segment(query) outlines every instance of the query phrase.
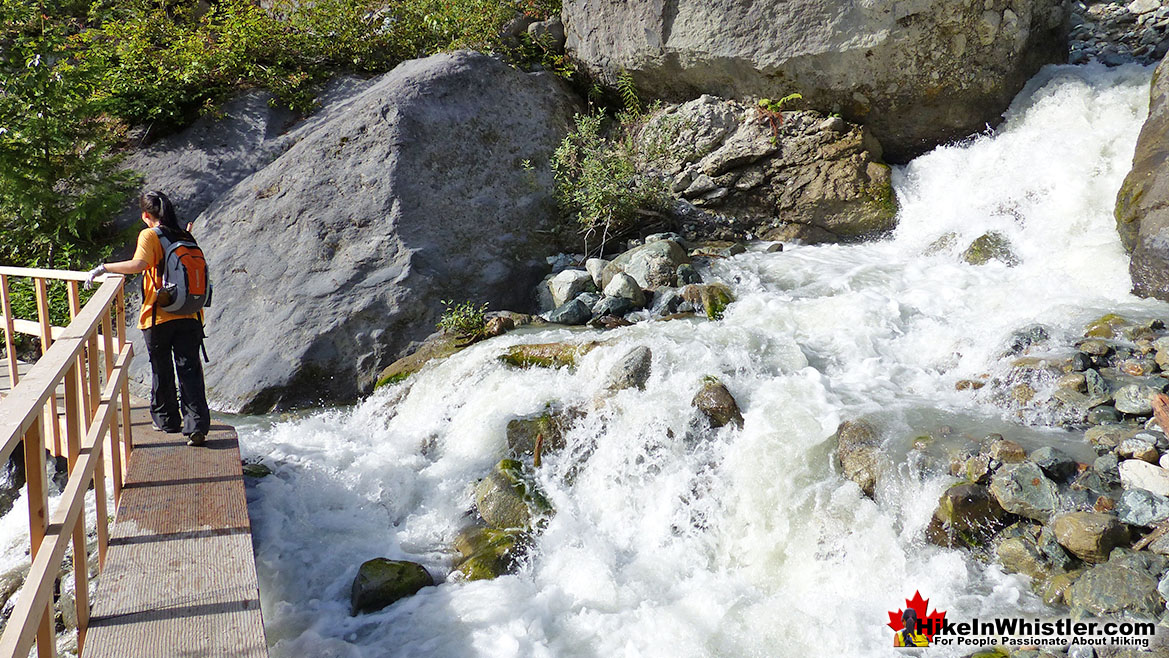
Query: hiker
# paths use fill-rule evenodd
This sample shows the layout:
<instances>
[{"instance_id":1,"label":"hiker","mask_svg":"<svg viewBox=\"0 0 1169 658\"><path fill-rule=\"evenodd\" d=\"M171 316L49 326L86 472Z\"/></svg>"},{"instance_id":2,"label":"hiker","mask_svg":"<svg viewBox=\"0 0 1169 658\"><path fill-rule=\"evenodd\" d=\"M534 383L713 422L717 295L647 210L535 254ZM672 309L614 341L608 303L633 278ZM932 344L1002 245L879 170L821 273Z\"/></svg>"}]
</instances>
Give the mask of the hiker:
<instances>
[{"instance_id":1,"label":"hiker","mask_svg":"<svg viewBox=\"0 0 1169 658\"><path fill-rule=\"evenodd\" d=\"M920 630L916 611L912 608L908 608L902 612L903 629L895 634L894 641L894 647L920 647L929 646L929 640Z\"/></svg>"},{"instance_id":2,"label":"hiker","mask_svg":"<svg viewBox=\"0 0 1169 658\"><path fill-rule=\"evenodd\" d=\"M148 226L139 233L133 257L129 260L100 265L89 272L85 285L89 289L96 278L106 273L130 275L144 272L142 303L138 324L143 333L152 370L151 411L155 430L171 433L182 432L190 446L203 445L210 426L210 414L206 399L205 386L199 355L204 335L200 309L194 312L169 312L163 306L172 306L170 296L175 289L164 287L164 256L170 256L177 245L194 245L194 237L179 224L172 204L166 194L151 190L140 197L141 219ZM198 261L205 279L206 268L201 251L195 245ZM201 310L204 300L195 300ZM175 382L176 371L178 379L177 397Z\"/></svg>"}]
</instances>

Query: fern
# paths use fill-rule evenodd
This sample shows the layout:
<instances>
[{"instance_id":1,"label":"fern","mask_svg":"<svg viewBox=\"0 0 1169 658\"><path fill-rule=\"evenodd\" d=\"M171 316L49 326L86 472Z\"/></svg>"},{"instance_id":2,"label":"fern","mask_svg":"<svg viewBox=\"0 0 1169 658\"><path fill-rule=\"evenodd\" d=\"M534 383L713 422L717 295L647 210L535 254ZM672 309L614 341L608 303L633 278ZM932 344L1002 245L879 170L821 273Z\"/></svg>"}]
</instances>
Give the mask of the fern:
<instances>
[{"instance_id":1,"label":"fern","mask_svg":"<svg viewBox=\"0 0 1169 658\"><path fill-rule=\"evenodd\" d=\"M640 114L641 110L641 102L631 73L623 68L617 79L617 89L621 97L625 110L632 114Z\"/></svg>"}]
</instances>

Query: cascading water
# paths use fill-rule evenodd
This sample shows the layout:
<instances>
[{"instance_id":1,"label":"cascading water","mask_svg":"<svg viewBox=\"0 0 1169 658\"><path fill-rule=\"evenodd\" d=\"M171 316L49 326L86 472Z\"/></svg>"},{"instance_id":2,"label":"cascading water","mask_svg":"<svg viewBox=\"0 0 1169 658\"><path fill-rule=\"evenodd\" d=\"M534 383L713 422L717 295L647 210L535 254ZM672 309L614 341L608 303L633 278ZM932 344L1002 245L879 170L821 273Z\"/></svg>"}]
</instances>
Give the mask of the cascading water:
<instances>
[{"instance_id":1,"label":"cascading water","mask_svg":"<svg viewBox=\"0 0 1169 658\"><path fill-rule=\"evenodd\" d=\"M956 617L1049 612L1023 579L923 541L923 529L950 478L905 465L909 439L888 439L885 448L900 465L869 500L832 468L832 435L841 420L874 413L909 431L924 418L1000 420L1004 412L954 383L1005 367L1000 355L1011 332L1038 321L1064 336L1079 335L1086 320L1112 310L1139 316L1165 316L1169 306L1133 297L1111 210L1147 109L1149 69L1054 67L1044 70L1018 99L1002 129L964 144L940 148L895 172L900 227L888 240L853 246L794 247L775 255L755 251L715 263L707 274L730 284L738 298L721 321L648 322L603 333L560 329L521 331L483 342L346 411L325 411L300 420L240 422L244 452L276 467L249 491L265 619L273 656L893 656L887 615L917 590ZM443 583L370 615L349 616L349 588L359 563L378 556L419 561L440 577L449 570L451 540L465 523L473 486L504 454L507 421L539 412L550 402L590 410L569 432L567 450L549 457L538 475L556 511L518 573L488 581ZM574 370L508 369L495 358L512 343L604 339ZM693 433L690 400L705 375L720 376L744 409L745 425ZM645 389L602 396L605 375L618 358L639 344L653 351L652 375ZM974 239L992 229L1008 237L1019 264L967 265L958 254ZM1066 432L1035 429L1032 434L1075 451L1082 440Z\"/></svg>"}]
</instances>

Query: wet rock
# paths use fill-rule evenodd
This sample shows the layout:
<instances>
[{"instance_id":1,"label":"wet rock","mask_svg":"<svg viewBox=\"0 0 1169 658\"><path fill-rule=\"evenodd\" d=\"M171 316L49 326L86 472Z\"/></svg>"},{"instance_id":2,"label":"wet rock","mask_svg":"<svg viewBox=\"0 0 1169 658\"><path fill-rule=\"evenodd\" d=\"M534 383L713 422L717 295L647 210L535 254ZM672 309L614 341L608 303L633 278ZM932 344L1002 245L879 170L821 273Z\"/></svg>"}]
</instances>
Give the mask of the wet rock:
<instances>
[{"instance_id":1,"label":"wet rock","mask_svg":"<svg viewBox=\"0 0 1169 658\"><path fill-rule=\"evenodd\" d=\"M970 482L976 484L985 484L989 482L992 474L991 463L991 458L986 455L976 455L966 460L963 469L963 473Z\"/></svg>"},{"instance_id":2,"label":"wet rock","mask_svg":"<svg viewBox=\"0 0 1169 658\"><path fill-rule=\"evenodd\" d=\"M1029 462L1023 462L1012 466L1007 466L999 470L992 479L990 490L1003 509L1014 514L1043 522L1047 521L1058 507L1059 500L1056 486L1043 473L1037 465Z\"/></svg>"},{"instance_id":3,"label":"wet rock","mask_svg":"<svg viewBox=\"0 0 1169 658\"><path fill-rule=\"evenodd\" d=\"M1090 368L1092 364L1091 357L1081 352L1073 355L1072 367L1075 372L1082 372Z\"/></svg>"},{"instance_id":4,"label":"wet rock","mask_svg":"<svg viewBox=\"0 0 1169 658\"><path fill-rule=\"evenodd\" d=\"M1115 406L1118 411L1128 414L1144 416L1152 415L1152 399L1159 391L1153 388L1139 385L1128 385L1121 388L1114 393Z\"/></svg>"},{"instance_id":5,"label":"wet rock","mask_svg":"<svg viewBox=\"0 0 1169 658\"><path fill-rule=\"evenodd\" d=\"M939 503L927 532L927 536L933 543L944 546L953 546L957 545L976 546L983 543L1003 526L1006 513L990 494L986 487L975 484L964 483L952 486L939 498Z\"/></svg>"},{"instance_id":6,"label":"wet rock","mask_svg":"<svg viewBox=\"0 0 1169 658\"><path fill-rule=\"evenodd\" d=\"M485 337L496 337L515 329L516 325L514 317L496 316L487 319L485 324L484 333Z\"/></svg>"},{"instance_id":7,"label":"wet rock","mask_svg":"<svg viewBox=\"0 0 1169 658\"><path fill-rule=\"evenodd\" d=\"M1122 485L1126 489L1143 489L1160 495L1169 497L1169 471L1158 466L1139 460L1130 459L1120 462L1118 469Z\"/></svg>"},{"instance_id":8,"label":"wet rock","mask_svg":"<svg viewBox=\"0 0 1169 658\"><path fill-rule=\"evenodd\" d=\"M1046 603L1052 606L1067 605L1065 599L1066 592L1075 582L1083 574L1084 570L1079 569L1069 572L1056 574L1047 579L1041 588L1040 594Z\"/></svg>"},{"instance_id":9,"label":"wet rock","mask_svg":"<svg viewBox=\"0 0 1169 658\"><path fill-rule=\"evenodd\" d=\"M1035 450L1030 456L1030 460L1038 465L1043 472L1054 481L1058 483L1066 480L1076 473L1078 466L1076 461L1058 449L1050 446L1045 446Z\"/></svg>"},{"instance_id":10,"label":"wet rock","mask_svg":"<svg viewBox=\"0 0 1169 658\"><path fill-rule=\"evenodd\" d=\"M1113 515L1099 512L1073 512L1056 517L1050 525L1059 543L1074 555L1087 562L1098 563L1106 561L1113 548L1127 544L1129 540L1128 528Z\"/></svg>"},{"instance_id":11,"label":"wet rock","mask_svg":"<svg viewBox=\"0 0 1169 658\"><path fill-rule=\"evenodd\" d=\"M836 435L837 445L837 456L844 476L858 485L865 494L871 497L883 468L881 460L880 445L875 429L865 421L844 421L838 428Z\"/></svg>"},{"instance_id":12,"label":"wet rock","mask_svg":"<svg viewBox=\"0 0 1169 658\"><path fill-rule=\"evenodd\" d=\"M636 310L634 302L628 298L605 296L592 307L592 313L594 318L599 318L608 316L621 317Z\"/></svg>"},{"instance_id":13,"label":"wet rock","mask_svg":"<svg viewBox=\"0 0 1169 658\"><path fill-rule=\"evenodd\" d=\"M708 420L713 428L719 428L732 424L737 427L741 428L744 421L737 402L723 383L714 377L706 377L703 386L693 399L691 404L701 412Z\"/></svg>"},{"instance_id":14,"label":"wet rock","mask_svg":"<svg viewBox=\"0 0 1169 658\"><path fill-rule=\"evenodd\" d=\"M1091 337L1109 339L1119 336L1121 329L1127 325L1130 324L1128 320L1116 314L1107 314L1087 324L1084 334L1085 337Z\"/></svg>"},{"instance_id":15,"label":"wet rock","mask_svg":"<svg viewBox=\"0 0 1169 658\"><path fill-rule=\"evenodd\" d=\"M456 353L466 347L466 342L455 335L441 332L437 332L429 337L419 348L407 356L394 362L380 372L374 388L402 382L429 363L443 360Z\"/></svg>"},{"instance_id":16,"label":"wet rock","mask_svg":"<svg viewBox=\"0 0 1169 658\"><path fill-rule=\"evenodd\" d=\"M611 278L609 282L604 288L604 296L611 297L628 299L635 308L643 308L646 304L646 296L639 284L632 276L624 273L617 273Z\"/></svg>"},{"instance_id":17,"label":"wet rock","mask_svg":"<svg viewBox=\"0 0 1169 658\"><path fill-rule=\"evenodd\" d=\"M502 529L530 529L538 518L551 514L552 508L532 478L525 473L522 463L515 460L507 459L500 461L490 474L475 487L475 506L481 518L491 527Z\"/></svg>"},{"instance_id":18,"label":"wet rock","mask_svg":"<svg viewBox=\"0 0 1169 658\"><path fill-rule=\"evenodd\" d=\"M1114 423L1119 421L1120 415L1114 407L1110 405L1102 405L1090 409L1085 420L1090 424L1095 424Z\"/></svg>"},{"instance_id":19,"label":"wet rock","mask_svg":"<svg viewBox=\"0 0 1169 658\"><path fill-rule=\"evenodd\" d=\"M1026 452L1024 448L1016 442L1001 438L992 442L989 451L990 457L1002 463L1018 463L1026 460Z\"/></svg>"},{"instance_id":20,"label":"wet rock","mask_svg":"<svg viewBox=\"0 0 1169 658\"><path fill-rule=\"evenodd\" d=\"M963 254L963 260L972 265L985 265L992 260L996 260L1008 266L1014 266L1019 264L1019 260L1013 253L1009 239L1003 234L993 231L984 234L973 241Z\"/></svg>"},{"instance_id":21,"label":"wet rock","mask_svg":"<svg viewBox=\"0 0 1169 658\"><path fill-rule=\"evenodd\" d=\"M995 552L1005 570L1029 576L1037 582L1046 581L1055 575L1064 572L1072 563L1071 559L1058 542L1050 529L1040 525L1023 522L1014 525L1003 531L996 541Z\"/></svg>"},{"instance_id":22,"label":"wet rock","mask_svg":"<svg viewBox=\"0 0 1169 658\"><path fill-rule=\"evenodd\" d=\"M1074 618L1120 614L1145 618L1158 618L1164 607L1164 600L1157 590L1158 578L1153 576L1141 561L1133 558L1131 552L1118 551L1105 563L1093 567L1086 572L1066 591L1065 597Z\"/></svg>"},{"instance_id":23,"label":"wet rock","mask_svg":"<svg viewBox=\"0 0 1169 658\"><path fill-rule=\"evenodd\" d=\"M1093 369L1086 369L1084 373L1086 392L1090 397L1106 397L1111 395L1111 388L1099 372Z\"/></svg>"},{"instance_id":24,"label":"wet rock","mask_svg":"<svg viewBox=\"0 0 1169 658\"><path fill-rule=\"evenodd\" d=\"M1169 299L1169 250L1166 246L1164 236L1169 219L1166 203L1169 198L1169 173L1164 166L1169 149L1169 58L1165 58L1156 69L1150 91L1149 114L1138 139L1131 169L1118 192L1114 214L1122 243L1131 256L1130 271L1134 293L1144 297L1154 297L1164 300Z\"/></svg>"},{"instance_id":25,"label":"wet rock","mask_svg":"<svg viewBox=\"0 0 1169 658\"><path fill-rule=\"evenodd\" d=\"M678 267L676 274L678 285L682 286L701 283L701 277L691 264L683 264Z\"/></svg>"},{"instance_id":26,"label":"wet rock","mask_svg":"<svg viewBox=\"0 0 1169 658\"><path fill-rule=\"evenodd\" d=\"M1082 373L1077 372L1064 375L1057 380L1057 386L1062 389L1065 389L1081 393L1085 393L1087 389L1085 378Z\"/></svg>"},{"instance_id":27,"label":"wet rock","mask_svg":"<svg viewBox=\"0 0 1169 658\"><path fill-rule=\"evenodd\" d=\"M416 593L424 587L435 585L434 580L422 565L413 562L392 560L385 558L377 558L363 563L360 567L351 587L351 615L377 611L401 599Z\"/></svg>"},{"instance_id":28,"label":"wet rock","mask_svg":"<svg viewBox=\"0 0 1169 658\"><path fill-rule=\"evenodd\" d=\"M1113 453L1109 453L1098 457L1093 463L1093 469L1106 485L1115 486L1121 483L1118 467L1119 462L1117 456Z\"/></svg>"},{"instance_id":29,"label":"wet rock","mask_svg":"<svg viewBox=\"0 0 1169 658\"><path fill-rule=\"evenodd\" d=\"M694 284L686 286L681 292L684 300L689 303L696 309L702 309L709 320L717 320L721 319L726 308L735 299L728 287L720 283L711 283L709 284Z\"/></svg>"},{"instance_id":30,"label":"wet rock","mask_svg":"<svg viewBox=\"0 0 1169 658\"><path fill-rule=\"evenodd\" d=\"M583 293L597 290L590 274L583 270L567 269L556 274L548 283L554 307L559 307Z\"/></svg>"},{"instance_id":31,"label":"wet rock","mask_svg":"<svg viewBox=\"0 0 1169 658\"><path fill-rule=\"evenodd\" d=\"M1153 443L1139 436L1125 439L1117 446L1116 452L1118 456L1123 459L1137 459L1154 464L1158 462L1159 456L1158 452Z\"/></svg>"},{"instance_id":32,"label":"wet rock","mask_svg":"<svg viewBox=\"0 0 1169 658\"><path fill-rule=\"evenodd\" d=\"M616 391L632 388L643 390L651 374L652 352L648 346L638 346L629 351L616 362L607 377L605 389Z\"/></svg>"},{"instance_id":33,"label":"wet rock","mask_svg":"<svg viewBox=\"0 0 1169 658\"><path fill-rule=\"evenodd\" d=\"M1035 324L1023 328L1015 332L1012 336L1008 350L1012 354L1021 354L1033 346L1047 342L1050 338L1050 333L1044 325Z\"/></svg>"},{"instance_id":34,"label":"wet rock","mask_svg":"<svg viewBox=\"0 0 1169 658\"><path fill-rule=\"evenodd\" d=\"M1092 357L1101 357L1109 355L1113 352L1113 346L1108 342L1104 340L1086 340L1080 342L1078 347L1081 352Z\"/></svg>"},{"instance_id":35,"label":"wet rock","mask_svg":"<svg viewBox=\"0 0 1169 658\"><path fill-rule=\"evenodd\" d=\"M1129 489L1123 493L1116 510L1118 518L1123 522L1137 527L1151 527L1169 518L1169 498L1143 489Z\"/></svg>"},{"instance_id":36,"label":"wet rock","mask_svg":"<svg viewBox=\"0 0 1169 658\"><path fill-rule=\"evenodd\" d=\"M598 345L594 342L580 344L565 343L525 344L511 347L499 358L504 364L519 368L538 367L556 368L565 367L575 367L579 359Z\"/></svg>"},{"instance_id":37,"label":"wet rock","mask_svg":"<svg viewBox=\"0 0 1169 658\"><path fill-rule=\"evenodd\" d=\"M1099 449L1108 450L1115 450L1123 441L1132 437L1137 433L1135 429L1114 425L1103 425L1089 428L1085 433L1085 439L1094 446Z\"/></svg>"},{"instance_id":38,"label":"wet rock","mask_svg":"<svg viewBox=\"0 0 1169 658\"><path fill-rule=\"evenodd\" d=\"M542 436L542 450L544 454L559 451L565 446L565 437L572 424L584 414L573 409L558 409L554 408L537 415L509 420L506 430L506 439L509 452L516 457L523 455L534 455L537 439Z\"/></svg>"},{"instance_id":39,"label":"wet rock","mask_svg":"<svg viewBox=\"0 0 1169 658\"><path fill-rule=\"evenodd\" d=\"M489 580L513 571L528 543L527 535L519 531L473 526L460 532L455 541L455 546L461 556L455 567L455 571L468 581Z\"/></svg>"},{"instance_id":40,"label":"wet rock","mask_svg":"<svg viewBox=\"0 0 1169 658\"><path fill-rule=\"evenodd\" d=\"M242 472L244 476L259 479L271 475L273 471L266 464L255 462L251 463L245 462L242 466Z\"/></svg>"}]
</instances>

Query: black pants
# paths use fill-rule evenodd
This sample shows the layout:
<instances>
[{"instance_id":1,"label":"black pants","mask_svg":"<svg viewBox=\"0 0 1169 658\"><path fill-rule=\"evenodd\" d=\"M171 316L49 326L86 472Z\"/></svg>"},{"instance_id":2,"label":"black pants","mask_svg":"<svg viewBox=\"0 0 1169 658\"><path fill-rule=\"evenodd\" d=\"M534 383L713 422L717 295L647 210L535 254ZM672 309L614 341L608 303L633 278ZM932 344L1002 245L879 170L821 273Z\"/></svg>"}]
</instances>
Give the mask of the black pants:
<instances>
[{"instance_id":1,"label":"black pants","mask_svg":"<svg viewBox=\"0 0 1169 658\"><path fill-rule=\"evenodd\" d=\"M154 422L160 429L169 432L182 432L185 436L197 432L208 433L210 425L210 414L206 398L202 364L199 359L202 340L202 325L197 319L178 319L164 322L143 331L153 375L151 390L151 411ZM178 391L176 392L175 379L176 371L178 378ZM180 397L182 413L180 417Z\"/></svg>"}]
</instances>

